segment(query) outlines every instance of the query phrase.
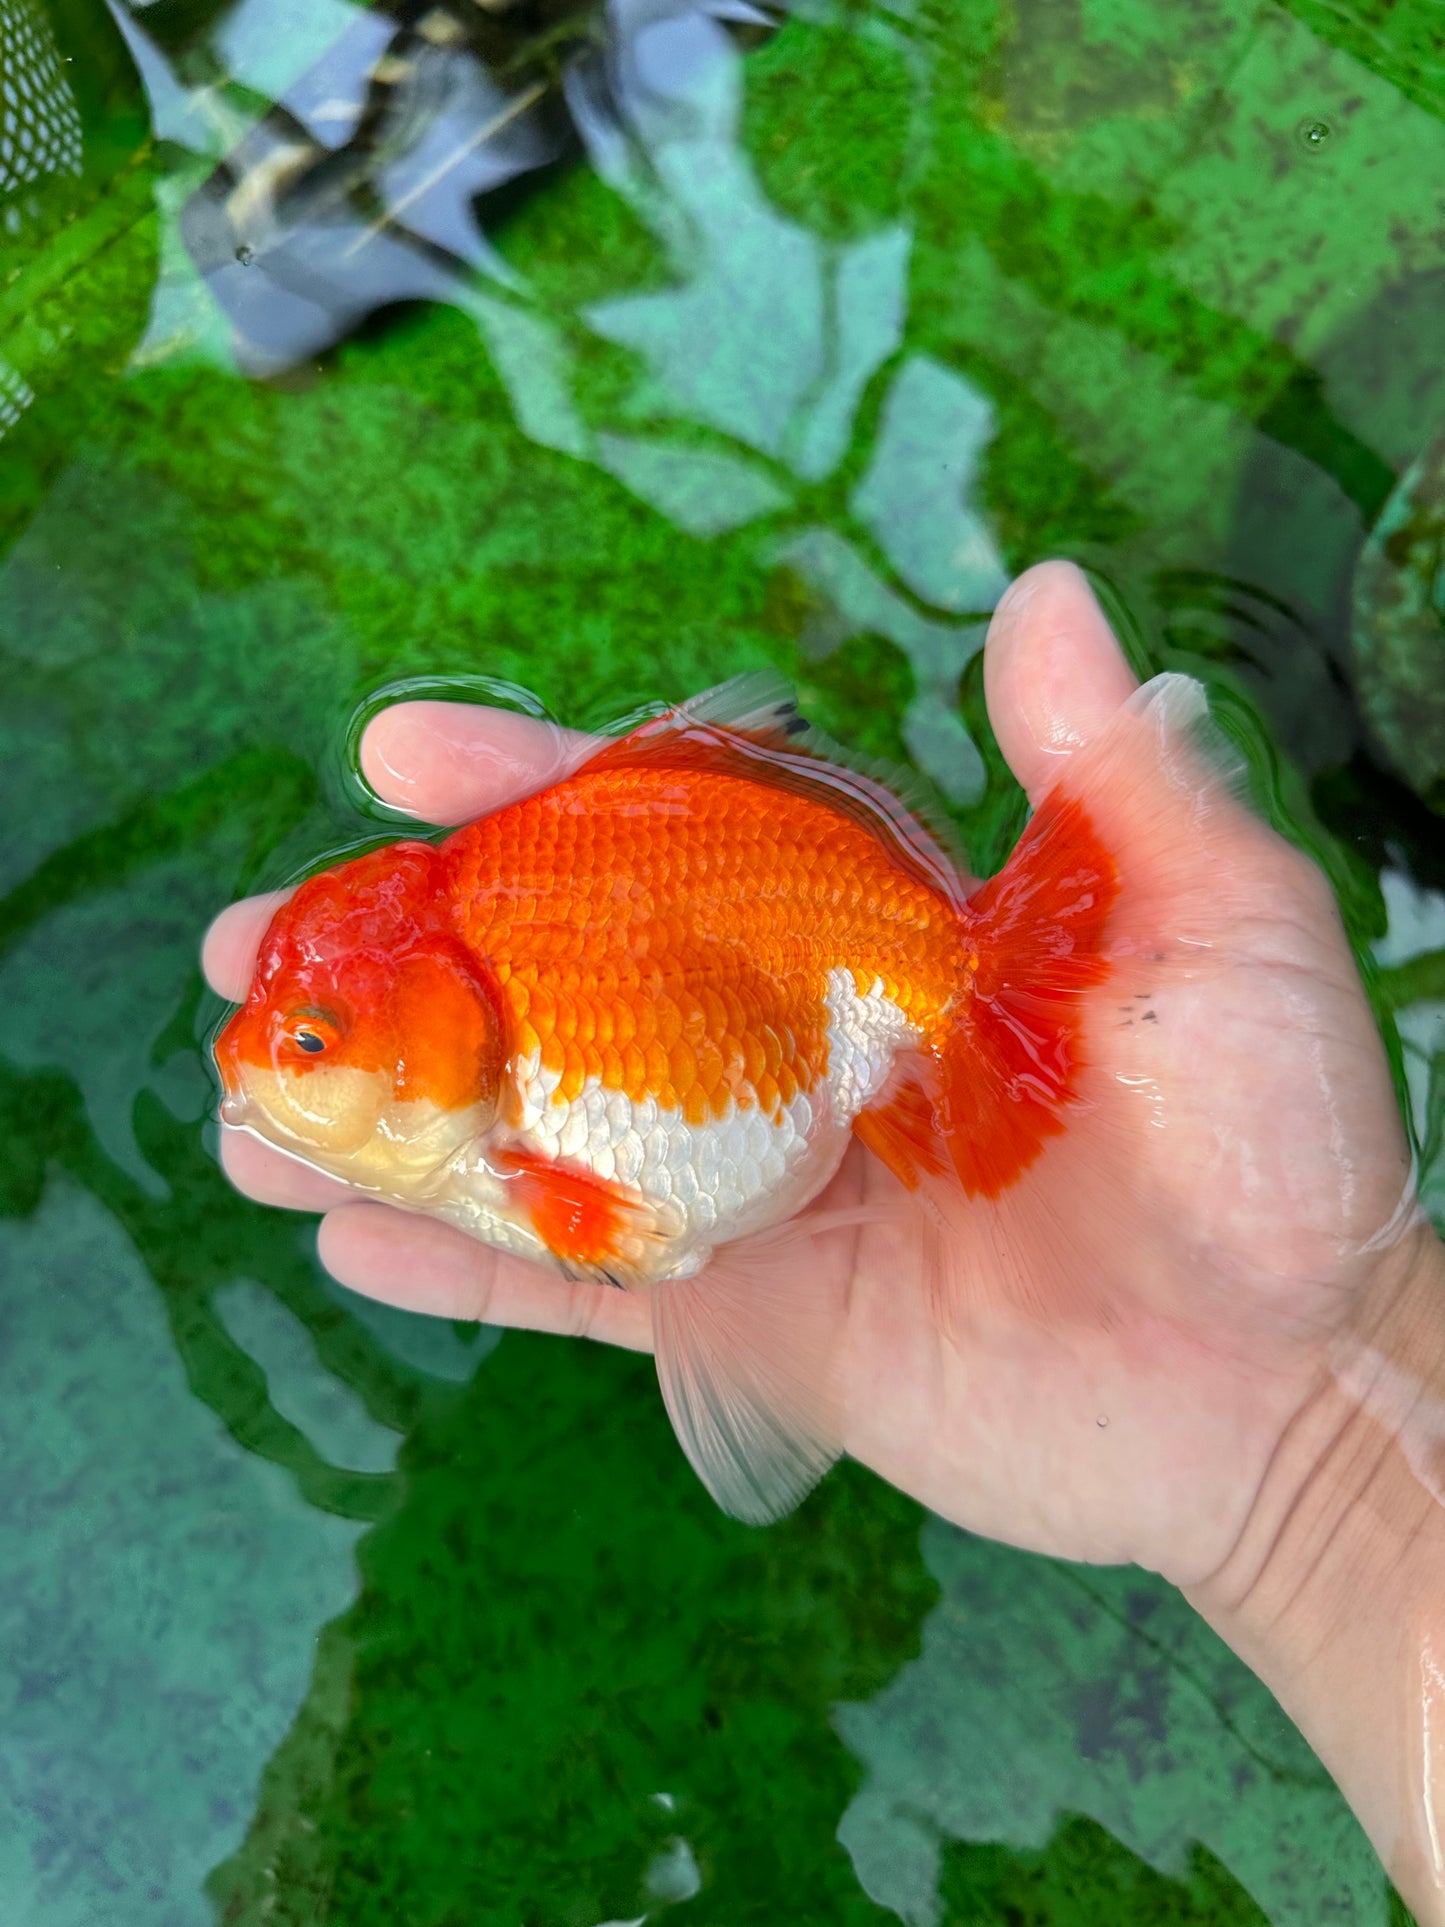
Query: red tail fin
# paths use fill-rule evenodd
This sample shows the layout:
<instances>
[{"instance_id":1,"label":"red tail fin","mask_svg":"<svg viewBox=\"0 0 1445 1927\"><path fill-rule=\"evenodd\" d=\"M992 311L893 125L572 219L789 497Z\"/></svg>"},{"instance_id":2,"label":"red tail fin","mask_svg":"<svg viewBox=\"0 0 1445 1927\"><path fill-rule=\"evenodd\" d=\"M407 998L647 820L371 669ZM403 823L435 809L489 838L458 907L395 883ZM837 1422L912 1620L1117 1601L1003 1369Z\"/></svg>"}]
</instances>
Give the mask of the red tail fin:
<instances>
[{"instance_id":1,"label":"red tail fin","mask_svg":"<svg viewBox=\"0 0 1445 1927\"><path fill-rule=\"evenodd\" d=\"M1035 1161L1046 1139L1064 1130L1066 1106L1076 1097L1084 1059L1081 1038L1081 993L1109 974L1102 943L1119 890L1117 867L1081 803L1053 791L1035 815L1003 872L978 888L965 910L966 964L955 1026L939 1059L907 1061L881 1102L857 1121L857 1135L913 1189L924 1175L955 1174L967 1195L995 1199Z\"/></svg>"},{"instance_id":2,"label":"red tail fin","mask_svg":"<svg viewBox=\"0 0 1445 1927\"><path fill-rule=\"evenodd\" d=\"M1102 949L1111 911L1119 894L1118 870L1084 805L1055 791L1045 800L1002 873L982 886L968 904L969 992L943 1066L940 1123L965 1192L994 1199L1034 1161L1047 1138L1063 1131L1065 1105L1077 1096L1083 1061L1081 993L1110 972Z\"/></svg>"},{"instance_id":3,"label":"red tail fin","mask_svg":"<svg viewBox=\"0 0 1445 1927\"><path fill-rule=\"evenodd\" d=\"M1163 677L1127 704L1099 742L1069 758L1065 780L1045 798L1005 869L973 894L961 911L965 959L952 1028L940 1047L900 1063L893 1083L854 1128L910 1189L924 1189L946 1223L947 1274L989 1297L1000 1292L1042 1310L1097 1316L1106 1310L1102 1290L1120 1244L1141 1244L1139 1199L1157 1150L1166 1074L1171 1091L1189 1081L1176 1053L1193 1048L1178 993L1199 971L1224 968L1245 901L1240 838L1256 829L1195 739L1205 719L1203 692L1182 677Z\"/></svg>"}]
</instances>

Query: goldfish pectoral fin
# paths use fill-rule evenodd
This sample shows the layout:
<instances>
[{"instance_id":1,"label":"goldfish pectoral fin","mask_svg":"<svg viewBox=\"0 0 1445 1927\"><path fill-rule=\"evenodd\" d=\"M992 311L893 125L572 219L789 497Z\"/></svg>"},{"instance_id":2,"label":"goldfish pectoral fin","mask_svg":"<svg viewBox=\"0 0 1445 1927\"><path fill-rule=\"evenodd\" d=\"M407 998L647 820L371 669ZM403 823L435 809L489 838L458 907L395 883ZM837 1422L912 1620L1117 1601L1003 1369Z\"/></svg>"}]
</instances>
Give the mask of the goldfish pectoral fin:
<instances>
[{"instance_id":1,"label":"goldfish pectoral fin","mask_svg":"<svg viewBox=\"0 0 1445 1927\"><path fill-rule=\"evenodd\" d=\"M812 1234L806 1218L780 1235L750 1240L721 1252L695 1277L660 1282L652 1291L655 1359L663 1398L680 1443L701 1480L724 1511L751 1524L768 1524L794 1509L843 1452L843 1405L838 1366L845 1316L844 1276L807 1248Z\"/></svg>"},{"instance_id":2,"label":"goldfish pectoral fin","mask_svg":"<svg viewBox=\"0 0 1445 1927\"><path fill-rule=\"evenodd\" d=\"M515 1146L494 1154L495 1167L508 1179L510 1193L519 1214L528 1220L539 1239L569 1274L627 1285L658 1271L669 1232L652 1206L638 1194L585 1169Z\"/></svg>"}]
</instances>

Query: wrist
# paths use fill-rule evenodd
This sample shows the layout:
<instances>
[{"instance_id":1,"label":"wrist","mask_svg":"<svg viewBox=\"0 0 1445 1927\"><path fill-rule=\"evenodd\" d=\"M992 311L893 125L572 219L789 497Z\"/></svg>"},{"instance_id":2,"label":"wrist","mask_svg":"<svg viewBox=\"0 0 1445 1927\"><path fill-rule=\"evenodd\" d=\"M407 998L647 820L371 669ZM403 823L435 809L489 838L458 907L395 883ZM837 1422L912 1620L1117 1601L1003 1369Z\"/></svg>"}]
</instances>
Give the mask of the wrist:
<instances>
[{"instance_id":1,"label":"wrist","mask_svg":"<svg viewBox=\"0 0 1445 1927\"><path fill-rule=\"evenodd\" d=\"M1445 1247L1420 1225L1385 1258L1313 1390L1284 1431L1240 1537L1219 1570L1187 1594L1206 1619L1266 1682L1330 1769L1422 1923L1445 1923Z\"/></svg>"}]
</instances>

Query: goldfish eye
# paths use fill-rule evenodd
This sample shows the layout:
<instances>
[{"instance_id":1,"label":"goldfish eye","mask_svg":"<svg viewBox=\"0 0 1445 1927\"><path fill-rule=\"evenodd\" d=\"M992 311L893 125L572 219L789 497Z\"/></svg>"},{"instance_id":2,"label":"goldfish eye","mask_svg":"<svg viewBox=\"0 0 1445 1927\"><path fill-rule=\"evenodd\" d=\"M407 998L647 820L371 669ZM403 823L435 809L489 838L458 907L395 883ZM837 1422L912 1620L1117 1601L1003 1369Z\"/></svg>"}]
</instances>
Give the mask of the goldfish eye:
<instances>
[{"instance_id":1,"label":"goldfish eye","mask_svg":"<svg viewBox=\"0 0 1445 1927\"><path fill-rule=\"evenodd\" d=\"M319 1008L306 1007L293 1012L285 1024L282 1035L285 1041L308 1055L321 1054L340 1040L340 1025L333 1013Z\"/></svg>"}]
</instances>

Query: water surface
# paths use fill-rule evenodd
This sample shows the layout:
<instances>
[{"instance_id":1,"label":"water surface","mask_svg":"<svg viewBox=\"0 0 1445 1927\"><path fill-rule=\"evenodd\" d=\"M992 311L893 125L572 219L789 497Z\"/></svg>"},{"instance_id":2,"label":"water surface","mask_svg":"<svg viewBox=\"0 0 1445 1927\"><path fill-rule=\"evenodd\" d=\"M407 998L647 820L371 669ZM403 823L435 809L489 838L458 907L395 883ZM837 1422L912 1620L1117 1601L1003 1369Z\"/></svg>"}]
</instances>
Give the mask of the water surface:
<instances>
[{"instance_id":1,"label":"water surface","mask_svg":"<svg viewBox=\"0 0 1445 1927\"><path fill-rule=\"evenodd\" d=\"M1203 674L1281 822L1327 863L1370 980L1420 1142L1425 1196L1445 1216L1445 851L1420 755L1366 733L1359 690L1439 644L1422 625L1402 642L1352 590L1369 532L1445 429L1445 43L1428 5L1040 0L802 6L788 18L662 1L456 13L461 38L337 1L0 1L0 739L10 804L0 836L0 1572L0 1884L7 1927L198 1923L883 1923L1387 1923L1397 1902L1331 1784L1268 1696L1157 1580L1031 1558L959 1535L853 1466L765 1535L717 1515L674 1446L647 1361L383 1313L327 1283L308 1223L239 1200L216 1171L198 936L221 905L385 824L346 771L355 706L397 679L499 678L582 724L774 664L836 737L922 770L944 795L980 870L1000 861L1023 817L982 715L979 650L989 609L1019 567L1061 553L1091 570L1139 666Z\"/></svg>"}]
</instances>

